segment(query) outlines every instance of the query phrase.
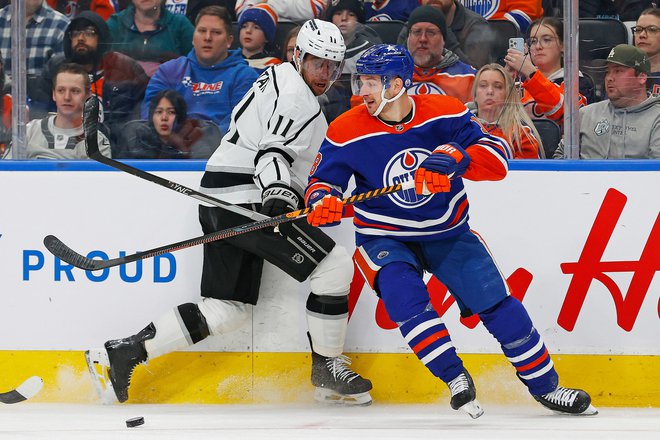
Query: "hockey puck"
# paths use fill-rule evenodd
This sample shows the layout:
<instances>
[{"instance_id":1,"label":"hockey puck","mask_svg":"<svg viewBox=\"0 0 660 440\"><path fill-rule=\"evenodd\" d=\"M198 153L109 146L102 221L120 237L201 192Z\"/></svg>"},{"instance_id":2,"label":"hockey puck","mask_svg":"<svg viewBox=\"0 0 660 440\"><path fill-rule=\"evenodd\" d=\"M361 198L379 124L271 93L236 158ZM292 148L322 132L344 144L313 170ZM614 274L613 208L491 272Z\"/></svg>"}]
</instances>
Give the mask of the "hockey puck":
<instances>
[{"instance_id":1,"label":"hockey puck","mask_svg":"<svg viewBox=\"0 0 660 440\"><path fill-rule=\"evenodd\" d=\"M126 426L130 428L139 426L144 424L144 417L135 417L127 420L126 421Z\"/></svg>"}]
</instances>

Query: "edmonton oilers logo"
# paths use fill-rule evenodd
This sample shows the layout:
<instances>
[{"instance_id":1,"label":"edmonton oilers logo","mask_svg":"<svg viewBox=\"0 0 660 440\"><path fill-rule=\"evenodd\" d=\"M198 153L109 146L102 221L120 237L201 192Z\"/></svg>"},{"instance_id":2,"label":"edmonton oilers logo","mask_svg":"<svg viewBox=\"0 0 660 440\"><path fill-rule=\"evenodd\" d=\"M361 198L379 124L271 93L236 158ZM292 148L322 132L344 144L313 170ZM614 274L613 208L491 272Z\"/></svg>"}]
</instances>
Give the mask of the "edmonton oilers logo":
<instances>
[{"instance_id":1,"label":"edmonton oilers logo","mask_svg":"<svg viewBox=\"0 0 660 440\"><path fill-rule=\"evenodd\" d=\"M496 12L500 4L500 0L463 0L462 2L465 7L475 12L488 20Z\"/></svg>"},{"instance_id":2,"label":"edmonton oilers logo","mask_svg":"<svg viewBox=\"0 0 660 440\"><path fill-rule=\"evenodd\" d=\"M446 95L446 92L442 88L435 84L430 82L415 82L408 90L408 95L427 95L431 94L440 95Z\"/></svg>"},{"instance_id":3,"label":"edmonton oilers logo","mask_svg":"<svg viewBox=\"0 0 660 440\"><path fill-rule=\"evenodd\" d=\"M398 153L390 159L385 168L383 186L388 186L400 184L414 180L414 175L419 165L425 158L429 156L429 151L421 148L409 148ZM431 197L416 194L414 188L410 189L404 190L391 194L388 197L397 205L404 208L415 208L423 205L429 201Z\"/></svg>"}]
</instances>

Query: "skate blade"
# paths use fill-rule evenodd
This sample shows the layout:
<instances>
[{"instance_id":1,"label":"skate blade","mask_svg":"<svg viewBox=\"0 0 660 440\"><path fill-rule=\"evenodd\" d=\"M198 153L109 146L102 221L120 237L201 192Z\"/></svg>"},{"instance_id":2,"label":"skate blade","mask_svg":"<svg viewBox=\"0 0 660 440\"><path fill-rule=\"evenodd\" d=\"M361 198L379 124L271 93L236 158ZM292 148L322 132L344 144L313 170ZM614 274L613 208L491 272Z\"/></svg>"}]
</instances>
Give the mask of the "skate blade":
<instances>
[{"instance_id":1,"label":"skate blade","mask_svg":"<svg viewBox=\"0 0 660 440\"><path fill-rule=\"evenodd\" d=\"M92 377L93 384L102 404L112 404L118 402L111 382L108 375L109 361L107 353L103 348L99 350L89 350L85 351L85 357L89 372Z\"/></svg>"},{"instance_id":2,"label":"skate blade","mask_svg":"<svg viewBox=\"0 0 660 440\"><path fill-rule=\"evenodd\" d=\"M314 394L314 398L318 403L330 405L357 406L369 406L372 402L372 398L368 392L353 394L341 394L329 389L317 387Z\"/></svg>"},{"instance_id":3,"label":"skate blade","mask_svg":"<svg viewBox=\"0 0 660 440\"><path fill-rule=\"evenodd\" d=\"M468 414L472 419L476 419L483 415L484 412L478 400L474 400L467 403L458 409Z\"/></svg>"},{"instance_id":4,"label":"skate blade","mask_svg":"<svg viewBox=\"0 0 660 440\"><path fill-rule=\"evenodd\" d=\"M580 413L572 413L560 411L552 410L550 410L554 413L558 415L567 416L594 416L598 414L598 410L592 405L590 404L588 408L584 411Z\"/></svg>"}]
</instances>

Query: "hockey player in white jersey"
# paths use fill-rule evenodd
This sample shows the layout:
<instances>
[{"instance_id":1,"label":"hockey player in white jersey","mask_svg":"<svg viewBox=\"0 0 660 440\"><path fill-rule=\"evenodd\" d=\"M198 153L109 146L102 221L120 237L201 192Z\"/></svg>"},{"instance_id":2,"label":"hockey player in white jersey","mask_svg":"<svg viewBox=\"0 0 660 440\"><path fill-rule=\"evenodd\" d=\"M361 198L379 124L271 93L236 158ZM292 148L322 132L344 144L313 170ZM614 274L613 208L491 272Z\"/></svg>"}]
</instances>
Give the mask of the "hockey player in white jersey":
<instances>
[{"instance_id":1,"label":"hockey player in white jersey","mask_svg":"<svg viewBox=\"0 0 660 440\"><path fill-rule=\"evenodd\" d=\"M132 371L139 364L169 352L185 348L211 335L224 335L239 327L249 315L249 304L257 304L263 261L267 260L300 282L310 278L311 292L306 303L310 343L312 348L312 383L316 388L315 399L324 402L362 405L371 403L371 382L349 369L350 360L342 354L348 319L348 293L354 267L347 252L321 231L301 220L279 225L279 231L263 230L205 244L200 302L182 304L151 323L136 335L106 342L104 351L87 353L90 370L94 373L93 362L110 364L107 373L119 402L127 400ZM312 19L303 25L297 38L294 61L269 68L257 80L233 111L230 126L219 147L208 162L201 184L202 191L217 198L274 216L302 207L302 196L310 168L328 127L316 97L324 93L341 74L345 47L340 31L334 24ZM200 220L204 234L249 222L249 218L215 207L200 206Z\"/></svg>"}]
</instances>

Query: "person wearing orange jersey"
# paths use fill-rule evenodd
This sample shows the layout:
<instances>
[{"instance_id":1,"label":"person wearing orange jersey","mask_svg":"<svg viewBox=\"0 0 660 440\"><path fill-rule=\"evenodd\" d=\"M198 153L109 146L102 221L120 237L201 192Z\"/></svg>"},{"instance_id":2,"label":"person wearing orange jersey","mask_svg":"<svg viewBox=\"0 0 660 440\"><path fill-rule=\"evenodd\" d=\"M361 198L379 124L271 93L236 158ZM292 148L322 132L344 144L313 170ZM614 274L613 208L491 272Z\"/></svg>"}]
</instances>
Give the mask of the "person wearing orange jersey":
<instances>
[{"instance_id":1,"label":"person wearing orange jersey","mask_svg":"<svg viewBox=\"0 0 660 440\"><path fill-rule=\"evenodd\" d=\"M482 67L477 73L472 92L475 108L473 112L484 127L492 135L505 138L512 147L515 159L539 159L543 153L540 137L532 121L521 105L519 92L510 75L498 64L489 64Z\"/></svg>"},{"instance_id":2,"label":"person wearing orange jersey","mask_svg":"<svg viewBox=\"0 0 660 440\"><path fill-rule=\"evenodd\" d=\"M521 33L525 32L533 21L543 16L542 0L463 0L462 2L465 7L474 11L489 20L509 20L518 28Z\"/></svg>"},{"instance_id":3,"label":"person wearing orange jersey","mask_svg":"<svg viewBox=\"0 0 660 440\"><path fill-rule=\"evenodd\" d=\"M461 61L457 55L445 48L445 39L447 35L447 27L444 13L438 8L426 5L414 10L410 16L407 25L409 31L406 44L415 62L415 68L413 76L413 85L408 90L408 94L422 95L440 94L454 97L465 103L471 100L470 93L476 70L471 66Z\"/></svg>"},{"instance_id":4,"label":"person wearing orange jersey","mask_svg":"<svg viewBox=\"0 0 660 440\"><path fill-rule=\"evenodd\" d=\"M554 17L546 17L534 22L530 28L528 44L529 52L525 53L510 48L504 60L510 72L521 80L524 91L522 102L530 116L534 118L548 118L563 126L564 106L564 70L562 66L563 47L563 26L561 20ZM585 76L580 76L578 101L580 108L593 100L593 88L591 83Z\"/></svg>"}]
</instances>

